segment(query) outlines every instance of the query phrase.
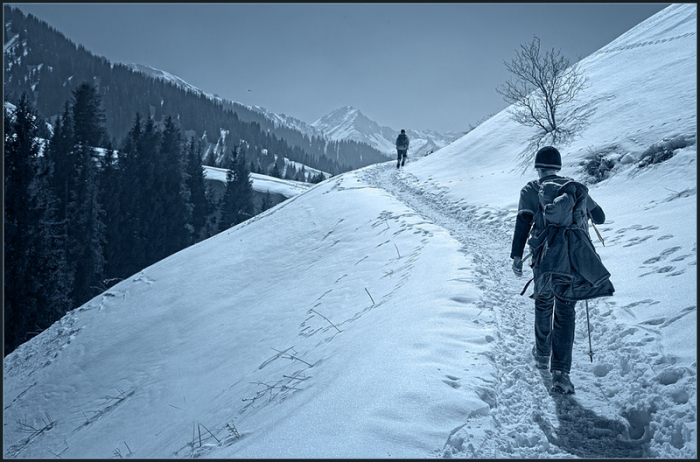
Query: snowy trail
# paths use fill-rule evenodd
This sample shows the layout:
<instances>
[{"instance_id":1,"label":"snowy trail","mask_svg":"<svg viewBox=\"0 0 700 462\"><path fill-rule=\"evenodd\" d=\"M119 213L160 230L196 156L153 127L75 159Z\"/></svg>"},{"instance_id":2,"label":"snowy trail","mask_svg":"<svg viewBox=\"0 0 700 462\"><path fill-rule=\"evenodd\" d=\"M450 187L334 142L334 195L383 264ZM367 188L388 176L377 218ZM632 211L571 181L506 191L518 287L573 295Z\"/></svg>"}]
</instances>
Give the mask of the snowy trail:
<instances>
[{"instance_id":1,"label":"snowy trail","mask_svg":"<svg viewBox=\"0 0 700 462\"><path fill-rule=\"evenodd\" d=\"M616 321L614 298L589 302L593 343L594 359L590 364L585 306L581 301L577 306L577 322L572 379L577 388L577 395L550 394L551 374L535 368L530 352L533 341L534 308L531 298L519 294L530 275L529 268L521 278L514 277L509 258L514 218L512 211L494 209L489 213L467 204L446 201L439 185L422 185L416 177L405 170L399 171L391 163L363 170L360 176L372 186L386 190L426 219L444 228L465 247L461 250L473 260L478 275L476 283L483 294L477 308L492 312L497 335L489 358L498 373L491 389L479 389L479 396L490 406L490 415L471 419L451 432L443 448L432 455L442 457L567 457L599 458L652 457L675 452L680 457L690 457L686 442L693 439L690 426L696 417L678 414L673 405L687 403L695 391L676 384L683 377L694 382L696 374L690 368L674 368L674 358L663 353L647 355L643 344L657 341L659 332L652 325L632 328ZM605 377L613 368L619 369L623 379L606 381ZM643 332L644 338L632 338L637 331ZM620 382L628 384L626 389L620 388ZM638 303L654 303L650 299Z\"/></svg>"}]
</instances>

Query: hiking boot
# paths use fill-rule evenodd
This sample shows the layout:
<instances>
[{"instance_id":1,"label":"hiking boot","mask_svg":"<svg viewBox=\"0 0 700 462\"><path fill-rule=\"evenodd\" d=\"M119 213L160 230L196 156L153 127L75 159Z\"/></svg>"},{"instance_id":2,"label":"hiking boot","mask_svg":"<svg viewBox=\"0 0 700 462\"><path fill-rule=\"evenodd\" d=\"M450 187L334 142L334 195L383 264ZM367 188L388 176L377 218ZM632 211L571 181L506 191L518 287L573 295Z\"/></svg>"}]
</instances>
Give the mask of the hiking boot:
<instances>
[{"instance_id":1,"label":"hiking boot","mask_svg":"<svg viewBox=\"0 0 700 462\"><path fill-rule=\"evenodd\" d=\"M549 368L549 356L541 355L540 356L537 352L536 346L533 346L532 353L533 358L535 359L536 368L545 370Z\"/></svg>"},{"instance_id":2,"label":"hiking boot","mask_svg":"<svg viewBox=\"0 0 700 462\"><path fill-rule=\"evenodd\" d=\"M398 163L397 164L397 168L400 168L400 165L402 164Z\"/></svg>"},{"instance_id":3,"label":"hiking boot","mask_svg":"<svg viewBox=\"0 0 700 462\"><path fill-rule=\"evenodd\" d=\"M574 386L571 382L568 373L561 371L556 370L552 372L552 387L550 391L570 394L574 394Z\"/></svg>"}]
</instances>

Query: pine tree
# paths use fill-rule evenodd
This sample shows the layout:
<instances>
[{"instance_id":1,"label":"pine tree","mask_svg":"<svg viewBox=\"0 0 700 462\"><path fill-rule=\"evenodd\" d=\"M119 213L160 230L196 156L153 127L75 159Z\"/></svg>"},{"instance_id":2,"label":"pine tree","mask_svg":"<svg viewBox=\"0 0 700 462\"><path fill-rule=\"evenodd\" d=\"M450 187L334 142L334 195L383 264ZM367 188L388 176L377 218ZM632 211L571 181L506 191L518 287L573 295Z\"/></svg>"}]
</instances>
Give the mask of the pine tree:
<instances>
[{"instance_id":1,"label":"pine tree","mask_svg":"<svg viewBox=\"0 0 700 462\"><path fill-rule=\"evenodd\" d=\"M120 250L119 246L121 242L119 234L120 217L122 212L120 200L122 192L120 181L120 174L118 162L115 158L113 146L111 142L106 145L106 154L101 160L101 166L99 176L99 200L105 212L105 236L106 240L104 253L105 261L105 286L109 287L121 279L118 275Z\"/></svg>"},{"instance_id":2,"label":"pine tree","mask_svg":"<svg viewBox=\"0 0 700 462\"><path fill-rule=\"evenodd\" d=\"M94 86L84 82L74 90L72 107L73 139L71 155L74 162L74 168L70 172L75 180L70 188L66 214L68 219L68 261L75 265L75 280L73 290L73 297L76 303L82 304L103 290L104 251L105 237L104 211L98 199L99 192L97 170L98 154L96 148L103 140L103 130L104 116L101 110L99 97Z\"/></svg>"},{"instance_id":3,"label":"pine tree","mask_svg":"<svg viewBox=\"0 0 700 462\"><path fill-rule=\"evenodd\" d=\"M71 302L67 294L71 282L70 273L66 271L64 250L60 235L55 226L56 201L48 186L50 163L41 159L39 155L37 116L29 104L27 95L23 94L13 115L5 111L4 118L4 148L5 174L4 197L5 202L4 217L4 291L5 355L9 353L22 343L49 326L70 308Z\"/></svg>"},{"instance_id":4,"label":"pine tree","mask_svg":"<svg viewBox=\"0 0 700 462\"><path fill-rule=\"evenodd\" d=\"M162 252L161 247L162 241L153 240L159 233L159 229L162 225L163 217L163 212L154 197L153 186L159 183L156 167L159 163L159 151L162 135L152 118L148 117L145 121L142 137L139 146L139 159L138 182L136 190L137 194L137 200L140 204L140 213L138 221L141 225L137 231L137 240L136 247L140 252L141 258L135 262L134 273L157 261Z\"/></svg>"},{"instance_id":5,"label":"pine tree","mask_svg":"<svg viewBox=\"0 0 700 462\"><path fill-rule=\"evenodd\" d=\"M221 217L219 223L219 231L222 231L238 224L251 217L254 211L252 182L245 158L245 156L240 147L236 146L231 152L226 164L228 169L227 174L226 189L222 198L221 213Z\"/></svg>"},{"instance_id":6,"label":"pine tree","mask_svg":"<svg viewBox=\"0 0 700 462\"><path fill-rule=\"evenodd\" d=\"M316 175L312 176L309 182L312 183L316 184L321 182L325 180L325 176L320 172L319 171Z\"/></svg>"},{"instance_id":7,"label":"pine tree","mask_svg":"<svg viewBox=\"0 0 700 462\"><path fill-rule=\"evenodd\" d=\"M241 150L236 157L235 170L235 175L237 182L238 211L236 224L240 223L252 217L254 213L254 204L253 200L254 192L252 186L252 181L250 177L250 171L247 166L245 154L245 151Z\"/></svg>"},{"instance_id":8,"label":"pine tree","mask_svg":"<svg viewBox=\"0 0 700 462\"><path fill-rule=\"evenodd\" d=\"M63 115L57 117L54 128L54 132L45 153L46 156L53 166L53 173L50 179L50 186L57 199L57 210L58 218L67 224L67 205L69 201L69 193L72 189L74 185L74 179L73 172L76 167L72 156L73 144L73 123L70 110L70 106L67 101L64 108Z\"/></svg>"},{"instance_id":9,"label":"pine tree","mask_svg":"<svg viewBox=\"0 0 700 462\"><path fill-rule=\"evenodd\" d=\"M202 153L201 144L196 142L193 136L189 141L187 147L187 164L185 178L186 185L189 192L189 198L190 222L192 229L192 242L198 242L202 237L202 232L206 224L207 217L211 212L211 207L206 193L205 176L205 171L201 161Z\"/></svg>"},{"instance_id":10,"label":"pine tree","mask_svg":"<svg viewBox=\"0 0 700 462\"><path fill-rule=\"evenodd\" d=\"M93 148L100 146L103 140L104 134L105 115L101 107L101 101L98 93L96 87L86 82L79 85L73 93L74 100L72 108L72 115L74 127L74 135L76 143L80 143Z\"/></svg>"},{"instance_id":11,"label":"pine tree","mask_svg":"<svg viewBox=\"0 0 700 462\"><path fill-rule=\"evenodd\" d=\"M285 179L292 180L296 178L297 173L296 169L293 164L289 164L286 169L285 175Z\"/></svg>"},{"instance_id":12,"label":"pine tree","mask_svg":"<svg viewBox=\"0 0 700 462\"><path fill-rule=\"evenodd\" d=\"M156 209L153 218L162 217L163 220L156 229L152 239L160 245L160 251L154 257L157 261L184 248L190 243L191 237L187 227L188 221L188 212L186 200L190 194L184 179L185 162L183 156L179 129L175 126L172 117L168 116L165 121L160 145L159 164L159 170L154 180L154 193L150 196L156 203Z\"/></svg>"},{"instance_id":13,"label":"pine tree","mask_svg":"<svg viewBox=\"0 0 700 462\"><path fill-rule=\"evenodd\" d=\"M118 155L116 181L119 187L118 201L119 205L119 213L113 220L112 226L116 227L109 242L108 261L110 270L109 277L126 278L138 270L139 260L143 258L142 249L137 248L138 234L140 232L143 213L143 206L139 192L140 185L139 178L140 162L139 154L143 130L143 126L140 113L136 113L132 124L132 128L122 142Z\"/></svg>"}]
</instances>

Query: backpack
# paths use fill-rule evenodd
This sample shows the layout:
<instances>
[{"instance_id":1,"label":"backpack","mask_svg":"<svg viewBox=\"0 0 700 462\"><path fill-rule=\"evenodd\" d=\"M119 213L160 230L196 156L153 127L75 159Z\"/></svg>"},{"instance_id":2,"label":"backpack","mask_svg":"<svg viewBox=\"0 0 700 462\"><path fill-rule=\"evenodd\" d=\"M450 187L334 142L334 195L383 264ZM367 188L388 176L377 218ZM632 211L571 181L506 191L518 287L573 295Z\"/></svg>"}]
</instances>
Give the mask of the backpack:
<instances>
[{"instance_id":1,"label":"backpack","mask_svg":"<svg viewBox=\"0 0 700 462\"><path fill-rule=\"evenodd\" d=\"M403 150L407 150L408 148L408 137L406 134L402 133L398 136L397 140L397 144L396 142L397 149Z\"/></svg>"},{"instance_id":2,"label":"backpack","mask_svg":"<svg viewBox=\"0 0 700 462\"><path fill-rule=\"evenodd\" d=\"M582 228L588 237L588 221L587 204L588 188L584 185L568 178L548 179L540 183L538 193L539 204L534 219L534 223L527 243L531 247L532 267L538 266L539 262L549 245L548 241L557 233L556 231L565 228Z\"/></svg>"},{"instance_id":3,"label":"backpack","mask_svg":"<svg viewBox=\"0 0 700 462\"><path fill-rule=\"evenodd\" d=\"M587 208L588 188L584 185L569 178L563 183L552 180L547 180L540 183L538 194L539 203L538 210L535 215L535 227L539 232L551 225L558 227L567 227L576 226L587 229L588 213Z\"/></svg>"}]
</instances>

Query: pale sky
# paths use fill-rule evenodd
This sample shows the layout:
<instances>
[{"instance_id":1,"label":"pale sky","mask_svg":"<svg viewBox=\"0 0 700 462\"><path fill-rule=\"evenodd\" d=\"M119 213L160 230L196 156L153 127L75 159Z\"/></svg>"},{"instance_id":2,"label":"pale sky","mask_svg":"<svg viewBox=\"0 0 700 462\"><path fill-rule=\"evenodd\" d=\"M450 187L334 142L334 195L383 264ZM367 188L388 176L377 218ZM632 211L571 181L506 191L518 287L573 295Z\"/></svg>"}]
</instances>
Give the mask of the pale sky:
<instances>
[{"instance_id":1,"label":"pale sky","mask_svg":"<svg viewBox=\"0 0 700 462\"><path fill-rule=\"evenodd\" d=\"M539 36L543 49L559 48L573 62L594 52L670 4L667 3L196 3L13 3L9 4L39 18L91 52L116 63L139 63L169 72L204 91L242 104L261 106L272 112L287 114L309 123L342 106L352 106L383 126L400 129L464 130L507 106L495 88L510 77L503 62L511 60L520 46Z\"/></svg>"}]
</instances>

